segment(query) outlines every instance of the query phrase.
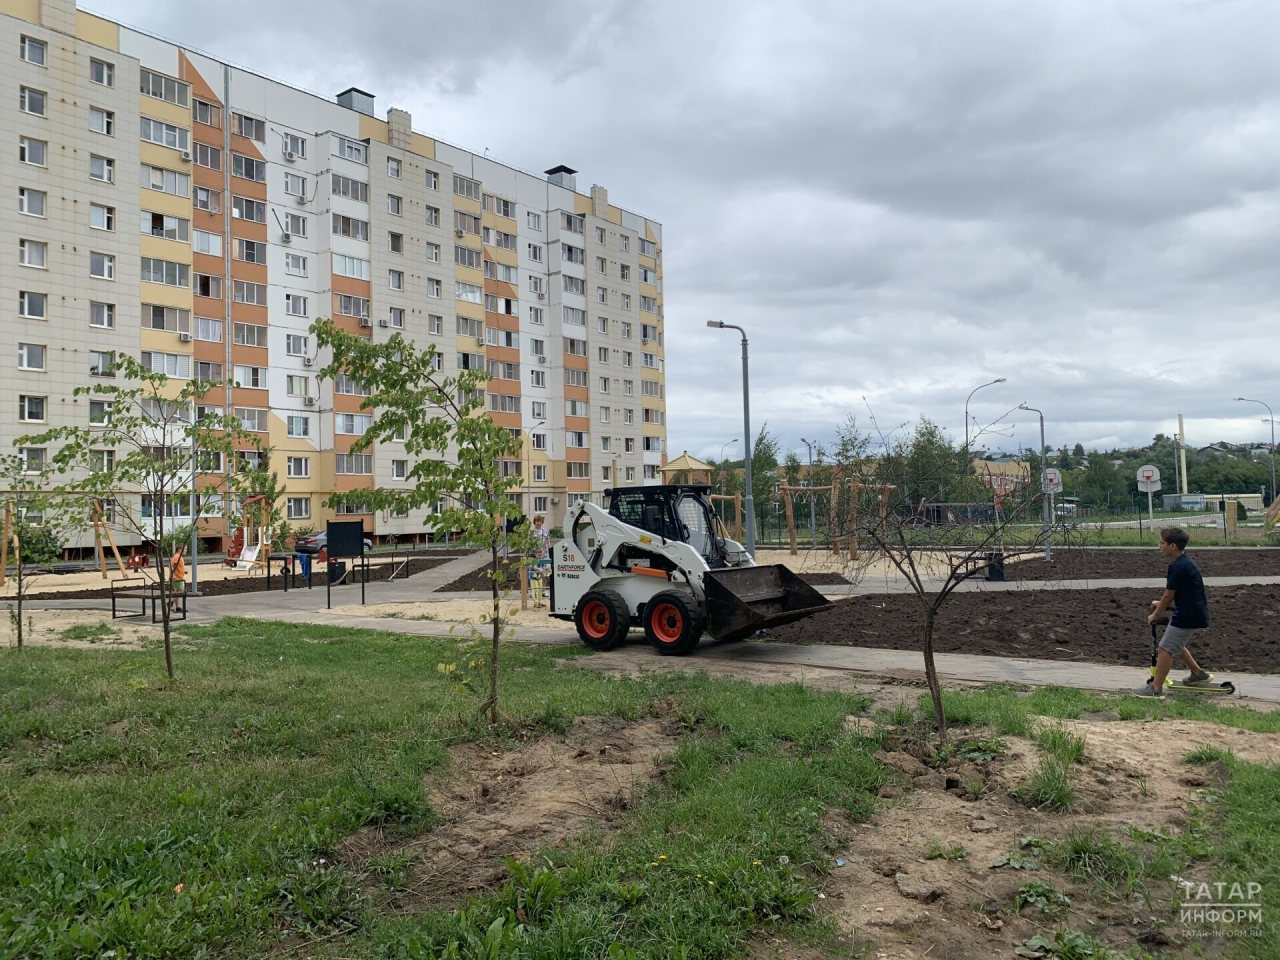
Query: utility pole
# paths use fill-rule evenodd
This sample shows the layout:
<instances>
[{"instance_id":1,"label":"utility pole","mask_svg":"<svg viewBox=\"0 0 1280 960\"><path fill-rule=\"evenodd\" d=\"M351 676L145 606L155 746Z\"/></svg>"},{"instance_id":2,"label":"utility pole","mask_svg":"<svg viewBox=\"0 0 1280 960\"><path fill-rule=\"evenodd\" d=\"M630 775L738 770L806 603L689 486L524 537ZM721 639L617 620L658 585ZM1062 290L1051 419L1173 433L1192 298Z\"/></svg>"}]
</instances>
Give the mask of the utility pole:
<instances>
[{"instance_id":1,"label":"utility pole","mask_svg":"<svg viewBox=\"0 0 1280 960\"><path fill-rule=\"evenodd\" d=\"M1184 418L1181 412L1178 416L1179 455L1179 459L1181 471L1181 488L1180 492L1184 495L1189 493L1187 472L1186 453L1186 444Z\"/></svg>"},{"instance_id":2,"label":"utility pole","mask_svg":"<svg viewBox=\"0 0 1280 960\"><path fill-rule=\"evenodd\" d=\"M745 330L739 326L728 324L722 321L707 321L707 327L737 330L741 336L743 392L744 440L744 470L746 526L745 525L746 551L754 559L756 552L756 522L753 497L752 474L751 433L749 406L748 341Z\"/></svg>"},{"instance_id":3,"label":"utility pole","mask_svg":"<svg viewBox=\"0 0 1280 960\"><path fill-rule=\"evenodd\" d=\"M812 444L804 438L800 440L806 445L808 452L808 485L810 488L810 514L811 536L811 548L817 550L816 537L815 494L812 488L814 487L813 466L813 459Z\"/></svg>"},{"instance_id":4,"label":"utility pole","mask_svg":"<svg viewBox=\"0 0 1280 960\"><path fill-rule=\"evenodd\" d=\"M1238 402L1247 402L1258 403L1268 410L1271 434L1270 465L1270 476L1271 480L1270 497L1273 502L1277 498L1276 485L1275 454L1275 422L1274 415L1269 405L1263 401L1240 397L1232 399ZM1266 504L1264 497L1264 509Z\"/></svg>"}]
</instances>

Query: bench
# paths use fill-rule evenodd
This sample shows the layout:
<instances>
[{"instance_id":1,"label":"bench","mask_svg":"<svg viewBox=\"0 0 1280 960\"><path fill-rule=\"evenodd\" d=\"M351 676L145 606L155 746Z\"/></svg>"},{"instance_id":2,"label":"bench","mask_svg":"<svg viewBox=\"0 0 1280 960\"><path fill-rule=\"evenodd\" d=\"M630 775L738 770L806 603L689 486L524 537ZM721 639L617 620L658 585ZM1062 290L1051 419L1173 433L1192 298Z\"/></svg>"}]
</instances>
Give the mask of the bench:
<instances>
[{"instance_id":1,"label":"bench","mask_svg":"<svg viewBox=\"0 0 1280 960\"><path fill-rule=\"evenodd\" d=\"M163 622L162 597L159 583L142 578L125 578L111 582L111 603L113 619L126 619L146 617L150 606L151 623L155 624ZM187 595L185 591L180 593L171 593L170 598L178 601L179 609L170 612L170 621L185 621L187 617ZM139 612L125 612L120 605L140 602Z\"/></svg>"}]
</instances>

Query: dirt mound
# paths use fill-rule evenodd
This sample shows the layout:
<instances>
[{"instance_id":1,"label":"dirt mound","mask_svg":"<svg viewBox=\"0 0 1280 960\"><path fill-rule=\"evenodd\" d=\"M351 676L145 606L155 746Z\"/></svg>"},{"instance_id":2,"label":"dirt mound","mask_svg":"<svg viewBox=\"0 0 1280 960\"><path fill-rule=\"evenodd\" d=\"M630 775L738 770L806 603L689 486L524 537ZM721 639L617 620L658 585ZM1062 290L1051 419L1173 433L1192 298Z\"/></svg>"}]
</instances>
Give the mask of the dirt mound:
<instances>
[{"instance_id":1,"label":"dirt mound","mask_svg":"<svg viewBox=\"0 0 1280 960\"><path fill-rule=\"evenodd\" d=\"M1163 559L1154 545L1150 549L1132 550L1093 548L1058 550L1048 565L1038 556L1006 564L1006 578L1010 580L1035 581L1120 579L1133 578L1164 578L1167 571L1167 561ZM1280 576L1280 550L1263 548L1245 549L1216 548L1212 549L1195 549L1194 542L1188 552L1198 564L1203 575L1212 577L1257 575ZM1193 530L1193 537L1203 535Z\"/></svg>"},{"instance_id":2,"label":"dirt mound","mask_svg":"<svg viewBox=\"0 0 1280 960\"><path fill-rule=\"evenodd\" d=\"M457 592L482 591L487 594L491 592L492 579L494 566L490 563L479 569L472 571L437 589L436 592ZM519 571L522 560L514 559L499 561L505 577L500 589L507 591L519 589Z\"/></svg>"},{"instance_id":3,"label":"dirt mound","mask_svg":"<svg viewBox=\"0 0 1280 960\"><path fill-rule=\"evenodd\" d=\"M936 651L1012 657L1148 666L1152 641L1145 617L1160 590L1145 589L1031 590L955 593L939 612L934 635ZM1280 585L1208 588L1212 625L1194 644L1194 653L1211 671L1280 672ZM883 649L920 650L921 603L911 594L860 596L841 601L831 609L792 624L768 630L768 638L784 642L835 644Z\"/></svg>"},{"instance_id":4,"label":"dirt mound","mask_svg":"<svg viewBox=\"0 0 1280 960\"><path fill-rule=\"evenodd\" d=\"M541 847L554 845L588 829L607 830L640 798L657 775L662 757L674 749L680 728L671 721L650 720L634 723L605 718L579 718L564 738L549 735L515 750L496 751L474 744L457 745L451 752L455 767L437 783L428 783L432 805L443 821L426 835L410 838L377 828L364 828L345 841L338 856L359 870L375 858L403 860L405 878L391 897L402 907L428 908L459 903L475 892L499 886L507 877L505 858L524 859Z\"/></svg>"},{"instance_id":5,"label":"dirt mound","mask_svg":"<svg viewBox=\"0 0 1280 960\"><path fill-rule=\"evenodd\" d=\"M995 869L991 865L1010 851L1033 857L1019 842L1024 838L1059 839L1074 830L1105 830L1120 839L1129 826L1151 831L1182 830L1197 790L1222 773L1181 763L1182 753L1204 742L1232 748L1240 758L1258 762L1280 762L1280 744L1271 736L1190 721L1141 722L1065 721L1065 726L1088 742L1085 764L1073 768L1080 812L1061 814L1026 809L1009 796L1040 761L1034 742L1007 737L1008 753L995 760L957 765L950 778L965 781L981 776L982 786L976 797L965 786L946 789L946 769L903 783L915 786L901 800L884 808L863 825L834 817L829 825L841 867L834 862L821 882L823 909L833 917L845 938L873 944L876 958L1009 956L1012 948L1053 923L1032 906L1015 913L1013 900L1019 887L1034 880L1046 883L1071 897L1070 926L1123 950L1153 933L1152 916L1173 922L1165 930L1174 934L1178 925L1172 911L1173 883L1153 889L1150 909L1137 895L1112 902L1042 864L1038 869ZM932 843L945 848L964 847L964 859L926 858Z\"/></svg>"}]
</instances>

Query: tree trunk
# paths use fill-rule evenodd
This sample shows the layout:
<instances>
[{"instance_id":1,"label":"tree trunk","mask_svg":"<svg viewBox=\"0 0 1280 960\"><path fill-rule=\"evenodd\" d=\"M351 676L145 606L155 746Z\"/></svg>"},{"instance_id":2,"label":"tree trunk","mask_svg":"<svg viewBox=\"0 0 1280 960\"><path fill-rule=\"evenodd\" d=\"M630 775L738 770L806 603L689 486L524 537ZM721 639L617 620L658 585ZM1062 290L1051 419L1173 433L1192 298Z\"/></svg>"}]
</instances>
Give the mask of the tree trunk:
<instances>
[{"instance_id":1,"label":"tree trunk","mask_svg":"<svg viewBox=\"0 0 1280 960\"><path fill-rule=\"evenodd\" d=\"M947 735L946 722L941 689L934 659L933 642L933 632L935 620L935 610L929 606L926 610L923 634L923 652L927 682L934 708L936 722L940 740L945 743Z\"/></svg>"},{"instance_id":2,"label":"tree trunk","mask_svg":"<svg viewBox=\"0 0 1280 960\"><path fill-rule=\"evenodd\" d=\"M490 664L490 689L488 705L491 723L497 724L499 716L498 702L499 684L498 672L500 635L501 629L499 585L497 575L499 568L497 541L491 542L491 555L494 576L491 580L492 606L492 646Z\"/></svg>"},{"instance_id":3,"label":"tree trunk","mask_svg":"<svg viewBox=\"0 0 1280 960\"><path fill-rule=\"evenodd\" d=\"M23 597L25 589L20 552L21 548L19 538L15 535L14 543L15 577L17 588L17 614L15 628L18 649L22 650L24 645L23 608Z\"/></svg>"},{"instance_id":4,"label":"tree trunk","mask_svg":"<svg viewBox=\"0 0 1280 960\"><path fill-rule=\"evenodd\" d=\"M164 511L167 505L167 497L162 493L158 499L160 500L156 554L160 602L162 606L162 627L167 674L170 680L175 679L172 652L170 612L170 595L164 562Z\"/></svg>"}]
</instances>

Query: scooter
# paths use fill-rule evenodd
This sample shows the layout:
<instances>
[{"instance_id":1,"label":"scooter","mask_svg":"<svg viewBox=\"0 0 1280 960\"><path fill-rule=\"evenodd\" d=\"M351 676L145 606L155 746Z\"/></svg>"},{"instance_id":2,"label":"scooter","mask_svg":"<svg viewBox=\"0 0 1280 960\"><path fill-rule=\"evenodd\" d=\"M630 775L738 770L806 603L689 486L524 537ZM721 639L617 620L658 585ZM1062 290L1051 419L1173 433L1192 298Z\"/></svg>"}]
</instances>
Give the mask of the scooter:
<instances>
[{"instance_id":1,"label":"scooter","mask_svg":"<svg viewBox=\"0 0 1280 960\"><path fill-rule=\"evenodd\" d=\"M1210 680L1206 682L1193 683L1188 680L1172 681L1166 676L1164 687L1164 693L1192 692L1215 695L1233 695L1236 691L1235 684L1229 681L1217 682ZM1151 624L1152 645L1151 666L1151 676L1155 677L1157 658L1158 660L1160 634L1159 627L1163 627L1169 621L1163 620Z\"/></svg>"}]
</instances>

